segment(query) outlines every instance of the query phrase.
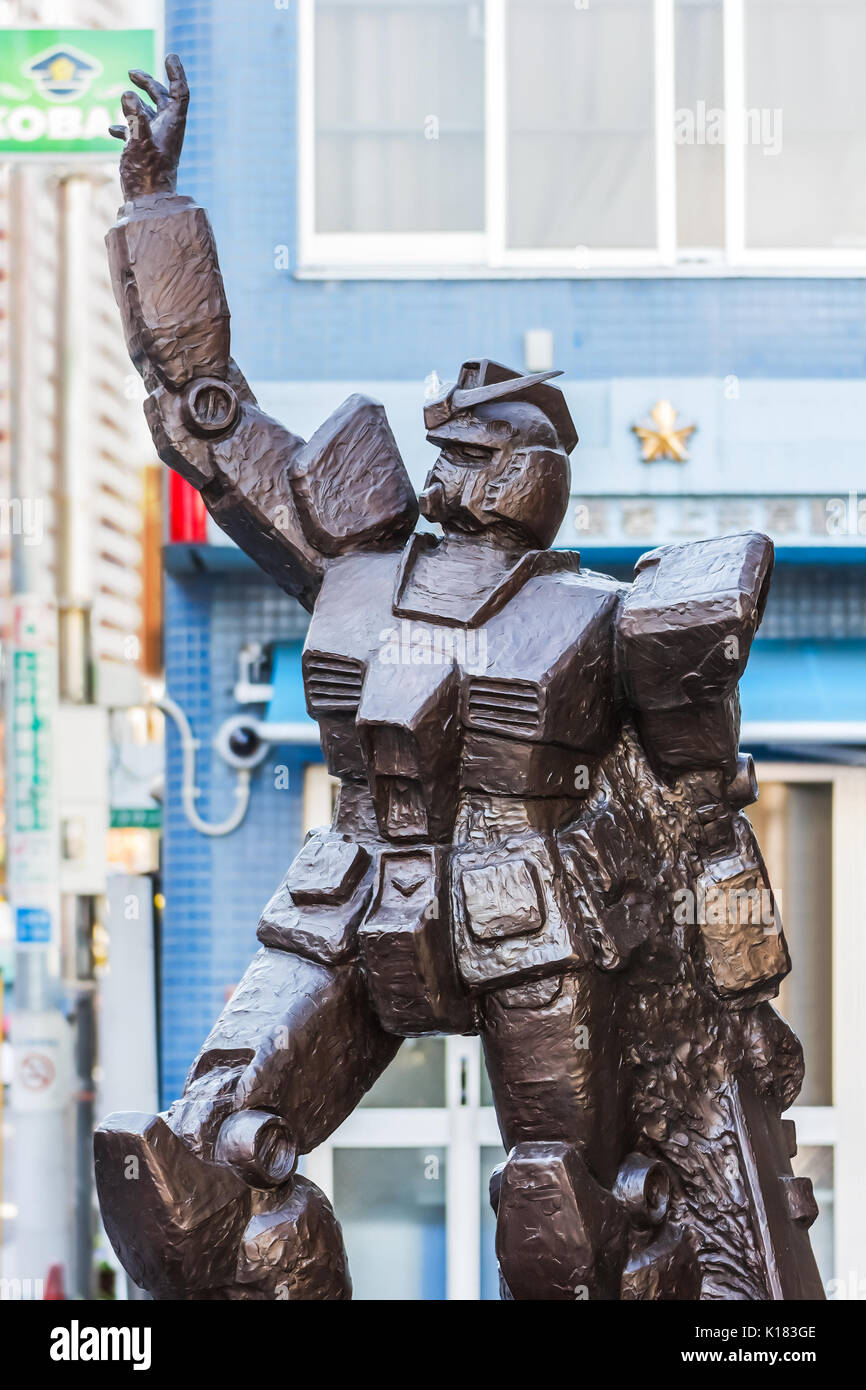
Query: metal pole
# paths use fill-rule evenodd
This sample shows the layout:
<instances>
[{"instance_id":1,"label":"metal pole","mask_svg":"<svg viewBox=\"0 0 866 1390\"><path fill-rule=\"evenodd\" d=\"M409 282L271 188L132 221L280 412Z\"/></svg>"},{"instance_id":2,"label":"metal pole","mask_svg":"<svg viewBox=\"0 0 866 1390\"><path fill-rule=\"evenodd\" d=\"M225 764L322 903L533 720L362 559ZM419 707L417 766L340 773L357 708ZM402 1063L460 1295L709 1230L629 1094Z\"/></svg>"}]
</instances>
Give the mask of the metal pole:
<instances>
[{"instance_id":1,"label":"metal pole","mask_svg":"<svg viewBox=\"0 0 866 1390\"><path fill-rule=\"evenodd\" d=\"M7 806L10 905L16 929L16 967L11 1030L15 1061L12 1089L12 1199L17 1211L12 1273L37 1289L53 1265L69 1266L66 1140L68 1026L58 1007L61 996L60 960L59 835L51 740L58 699L56 608L46 526L38 543L20 527L10 526L13 597L6 728L8 753ZM40 175L25 166L14 169L11 182L12 404L11 477L13 503L44 507L45 460L39 454L35 412L40 405L37 320L34 298L39 255L34 246L34 218L41 194Z\"/></svg>"},{"instance_id":2,"label":"metal pole","mask_svg":"<svg viewBox=\"0 0 866 1390\"><path fill-rule=\"evenodd\" d=\"M93 185L86 173L61 177L58 188L59 269L58 302L59 385L58 438L60 466L59 489L59 538L58 555L60 610L60 695L65 702L86 703L92 699L90 624L94 587L92 534L93 458L91 440L93 400L92 301L87 291L90 230L87 207L93 195Z\"/></svg>"},{"instance_id":3,"label":"metal pole","mask_svg":"<svg viewBox=\"0 0 866 1390\"><path fill-rule=\"evenodd\" d=\"M59 598L60 699L78 705L92 701L91 606L94 590L92 554L93 456L91 433L93 355L91 341L92 302L87 290L87 266L90 252L88 206L94 187L86 174L64 176L59 182L59 313L58 336L60 352L59 407L60 508L59 563ZM69 955L75 978L75 1183L74 1252L75 1294L88 1299L93 1291L94 1204L92 1150L94 1114L93 1077L96 1043L91 946L94 900L86 895L63 900L74 943Z\"/></svg>"}]
</instances>

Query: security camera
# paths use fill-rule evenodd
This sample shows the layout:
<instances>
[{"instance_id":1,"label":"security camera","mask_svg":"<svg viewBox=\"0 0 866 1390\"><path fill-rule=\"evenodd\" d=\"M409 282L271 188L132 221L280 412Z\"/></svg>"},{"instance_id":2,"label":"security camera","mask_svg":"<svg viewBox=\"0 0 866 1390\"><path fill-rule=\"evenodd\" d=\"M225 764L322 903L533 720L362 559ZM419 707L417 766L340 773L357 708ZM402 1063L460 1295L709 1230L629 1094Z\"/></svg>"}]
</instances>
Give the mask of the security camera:
<instances>
[{"instance_id":1,"label":"security camera","mask_svg":"<svg viewBox=\"0 0 866 1390\"><path fill-rule=\"evenodd\" d=\"M258 765L266 755L269 744L261 738L255 726L256 722L248 715L241 714L226 720L220 728L214 740L214 747L230 766L237 769L251 769Z\"/></svg>"}]
</instances>

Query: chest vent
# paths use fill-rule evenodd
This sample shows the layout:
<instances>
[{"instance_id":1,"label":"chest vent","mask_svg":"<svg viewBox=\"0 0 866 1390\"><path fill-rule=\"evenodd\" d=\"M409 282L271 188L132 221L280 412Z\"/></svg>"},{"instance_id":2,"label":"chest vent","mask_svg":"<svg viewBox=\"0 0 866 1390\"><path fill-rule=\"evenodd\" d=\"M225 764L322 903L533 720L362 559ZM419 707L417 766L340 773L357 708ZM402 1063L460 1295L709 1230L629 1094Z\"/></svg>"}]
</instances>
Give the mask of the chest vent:
<instances>
[{"instance_id":1,"label":"chest vent","mask_svg":"<svg viewBox=\"0 0 866 1390\"><path fill-rule=\"evenodd\" d=\"M350 658L308 654L304 662L305 685L310 711L315 715L327 713L354 714L357 710L360 700L364 675L364 663Z\"/></svg>"},{"instance_id":2,"label":"chest vent","mask_svg":"<svg viewBox=\"0 0 866 1390\"><path fill-rule=\"evenodd\" d=\"M470 682L465 723L470 726L512 736L531 735L539 731L541 717L541 704L539 689L531 682L479 679Z\"/></svg>"}]
</instances>

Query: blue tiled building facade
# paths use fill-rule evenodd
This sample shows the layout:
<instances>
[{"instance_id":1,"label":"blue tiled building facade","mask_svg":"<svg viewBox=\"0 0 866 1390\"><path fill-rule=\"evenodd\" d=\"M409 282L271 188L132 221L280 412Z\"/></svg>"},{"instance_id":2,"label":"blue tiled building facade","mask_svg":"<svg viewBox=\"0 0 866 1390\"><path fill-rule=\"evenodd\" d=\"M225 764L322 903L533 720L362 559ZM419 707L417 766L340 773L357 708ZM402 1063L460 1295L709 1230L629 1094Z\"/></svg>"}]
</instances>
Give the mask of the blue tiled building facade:
<instances>
[{"instance_id":1,"label":"blue tiled building facade","mask_svg":"<svg viewBox=\"0 0 866 1390\"><path fill-rule=\"evenodd\" d=\"M421 413L425 377L453 378L462 359L478 354L530 369L526 333L541 329L562 377L582 440L573 458L573 499L559 542L580 548L588 565L628 575L637 554L657 543L749 527L773 533L779 558L775 588L744 692L744 722L756 751L777 759L824 757L858 766L866 709L861 689L866 636L865 529L856 488L866 453L866 281L855 256L821 265L724 264L687 257L681 265L558 270L555 265L358 266L310 260L302 243L306 179L299 166L306 89L298 37L315 22L315 4L205 0L167 0L166 49L182 55L193 92L179 187L210 210L232 314L232 351L263 405L305 436L352 390L362 389L384 400L414 480L420 484L431 449L424 441ZM180 755L176 734L169 730L164 915L161 968L162 1083L166 1102L177 1093L193 1054L252 953L257 917L301 840L304 769L319 756L309 743L274 748L254 774L249 808L241 827L226 838L205 838L189 825L180 807ZM235 775L210 747L218 727L239 708L234 697L238 652L245 643L297 642L305 615L214 538L208 557L168 556L165 617L167 689L186 712L199 743L199 812L217 821L231 810ZM633 428L661 398L673 402L682 424L696 424L688 464L642 464ZM288 768L288 788L274 773Z\"/></svg>"}]
</instances>

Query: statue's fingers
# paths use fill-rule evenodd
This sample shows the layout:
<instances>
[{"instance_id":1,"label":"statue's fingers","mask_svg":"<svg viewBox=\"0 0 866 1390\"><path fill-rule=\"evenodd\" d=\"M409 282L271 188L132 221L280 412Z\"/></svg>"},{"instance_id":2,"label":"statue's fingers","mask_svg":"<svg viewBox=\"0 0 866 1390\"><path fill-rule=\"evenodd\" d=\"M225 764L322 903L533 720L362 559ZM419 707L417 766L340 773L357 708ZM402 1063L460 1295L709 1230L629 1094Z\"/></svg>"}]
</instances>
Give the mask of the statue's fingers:
<instances>
[{"instance_id":1,"label":"statue's fingers","mask_svg":"<svg viewBox=\"0 0 866 1390\"><path fill-rule=\"evenodd\" d=\"M156 109L139 98L141 110L147 118L149 122L156 120L158 114Z\"/></svg>"},{"instance_id":2,"label":"statue's fingers","mask_svg":"<svg viewBox=\"0 0 866 1390\"><path fill-rule=\"evenodd\" d=\"M147 93L155 104L157 111L162 110L168 103L170 99L169 92L157 79L141 70L129 70L129 76L133 83Z\"/></svg>"},{"instance_id":3,"label":"statue's fingers","mask_svg":"<svg viewBox=\"0 0 866 1390\"><path fill-rule=\"evenodd\" d=\"M185 108L189 100L189 89L183 65L178 54L170 54L166 56L165 65L166 73L169 79L169 91L172 99Z\"/></svg>"},{"instance_id":4,"label":"statue's fingers","mask_svg":"<svg viewBox=\"0 0 866 1390\"><path fill-rule=\"evenodd\" d=\"M114 137L126 142L128 131L126 125L116 124L109 127L109 134Z\"/></svg>"},{"instance_id":5,"label":"statue's fingers","mask_svg":"<svg viewBox=\"0 0 866 1390\"><path fill-rule=\"evenodd\" d=\"M130 138L134 140L150 139L150 130L147 110L143 103L136 93L127 90L121 98L121 105L128 124Z\"/></svg>"}]
</instances>

